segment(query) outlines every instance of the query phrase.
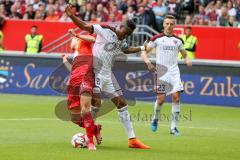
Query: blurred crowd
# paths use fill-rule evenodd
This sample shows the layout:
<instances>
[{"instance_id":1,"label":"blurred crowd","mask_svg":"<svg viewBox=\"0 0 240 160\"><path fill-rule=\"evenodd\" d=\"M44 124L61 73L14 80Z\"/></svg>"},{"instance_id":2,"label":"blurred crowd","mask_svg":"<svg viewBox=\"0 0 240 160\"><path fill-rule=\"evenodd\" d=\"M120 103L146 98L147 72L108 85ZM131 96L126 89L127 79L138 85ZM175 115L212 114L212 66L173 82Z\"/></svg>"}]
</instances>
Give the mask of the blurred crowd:
<instances>
[{"instance_id":1,"label":"blurred crowd","mask_svg":"<svg viewBox=\"0 0 240 160\"><path fill-rule=\"evenodd\" d=\"M76 16L86 21L97 22L117 22L126 19L134 19L139 24L146 24L160 31L163 19L166 14L171 14L176 16L179 24L194 25L222 26L235 27L239 27L240 17L240 0L164 0L68 0L70 1L64 0L0 0L0 19L12 19L35 20L55 21L66 22L72 21L63 13L66 6L69 2L74 6L73 9Z\"/></svg>"}]
</instances>

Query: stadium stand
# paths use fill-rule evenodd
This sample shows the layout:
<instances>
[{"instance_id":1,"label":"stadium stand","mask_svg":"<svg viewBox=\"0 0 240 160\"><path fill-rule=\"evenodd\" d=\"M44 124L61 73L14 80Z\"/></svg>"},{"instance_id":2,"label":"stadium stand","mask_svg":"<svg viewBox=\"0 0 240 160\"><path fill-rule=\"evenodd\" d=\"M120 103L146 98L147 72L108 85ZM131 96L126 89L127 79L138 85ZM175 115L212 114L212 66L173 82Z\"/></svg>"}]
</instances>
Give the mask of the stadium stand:
<instances>
[{"instance_id":1,"label":"stadium stand","mask_svg":"<svg viewBox=\"0 0 240 160\"><path fill-rule=\"evenodd\" d=\"M78 17L84 19L85 21L104 22L116 22L126 18L132 19L135 18L138 24L146 24L160 31L162 28L155 25L163 22L161 20L164 15L169 14L175 15L178 20L178 24L196 25L213 26L240 27L239 23L240 19L240 0L164 0L68 0L70 1L64 0L0 0L0 19L13 19L36 20L55 21L68 22L70 21L64 13L65 6L70 3L74 6L73 10Z\"/></svg>"}]
</instances>

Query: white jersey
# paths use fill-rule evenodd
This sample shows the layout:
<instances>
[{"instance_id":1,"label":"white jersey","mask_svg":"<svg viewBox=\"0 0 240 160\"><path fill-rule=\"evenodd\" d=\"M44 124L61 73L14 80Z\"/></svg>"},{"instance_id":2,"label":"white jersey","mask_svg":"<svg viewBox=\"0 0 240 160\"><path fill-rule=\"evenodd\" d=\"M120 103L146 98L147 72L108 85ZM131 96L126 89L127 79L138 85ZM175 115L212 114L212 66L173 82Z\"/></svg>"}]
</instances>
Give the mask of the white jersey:
<instances>
[{"instance_id":1,"label":"white jersey","mask_svg":"<svg viewBox=\"0 0 240 160\"><path fill-rule=\"evenodd\" d=\"M123 53L122 50L123 49L128 47L126 40L119 40L115 31L115 28L105 25L100 25L96 24L98 25L93 25L94 33L96 33L97 34L96 41L94 44L93 48L94 64L94 70L95 74L100 74L109 77L111 77L111 73L112 73L111 69L114 62L115 57Z\"/></svg>"},{"instance_id":2,"label":"white jersey","mask_svg":"<svg viewBox=\"0 0 240 160\"><path fill-rule=\"evenodd\" d=\"M181 38L178 37L174 35L172 36L168 36L164 34L158 34L160 35L153 36L148 44L148 47L151 48L156 48L156 64L162 65L166 67L167 67L168 71L174 71L179 70L178 68L178 64L177 60L178 56L180 50L184 50L184 43Z\"/></svg>"}]
</instances>

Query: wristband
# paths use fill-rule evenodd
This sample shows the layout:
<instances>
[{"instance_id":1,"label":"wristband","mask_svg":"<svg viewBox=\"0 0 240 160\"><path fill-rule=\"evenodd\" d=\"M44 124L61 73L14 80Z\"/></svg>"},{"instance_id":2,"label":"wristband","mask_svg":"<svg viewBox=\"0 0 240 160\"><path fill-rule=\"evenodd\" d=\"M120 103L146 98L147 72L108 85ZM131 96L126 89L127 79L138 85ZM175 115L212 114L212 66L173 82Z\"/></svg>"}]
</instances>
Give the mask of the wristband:
<instances>
[{"instance_id":1,"label":"wristband","mask_svg":"<svg viewBox=\"0 0 240 160\"><path fill-rule=\"evenodd\" d=\"M145 46L140 46L141 51L145 51Z\"/></svg>"}]
</instances>

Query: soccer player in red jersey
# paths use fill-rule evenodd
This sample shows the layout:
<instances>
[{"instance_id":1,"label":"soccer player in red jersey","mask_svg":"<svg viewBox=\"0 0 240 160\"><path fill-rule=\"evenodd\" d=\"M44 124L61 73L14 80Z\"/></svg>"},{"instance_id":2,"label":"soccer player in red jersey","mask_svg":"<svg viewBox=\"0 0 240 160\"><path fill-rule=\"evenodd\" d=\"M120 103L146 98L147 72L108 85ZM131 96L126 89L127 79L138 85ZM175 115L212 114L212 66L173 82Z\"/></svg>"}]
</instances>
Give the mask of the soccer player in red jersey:
<instances>
[{"instance_id":1,"label":"soccer player in red jersey","mask_svg":"<svg viewBox=\"0 0 240 160\"><path fill-rule=\"evenodd\" d=\"M80 126L81 127L85 128L87 137L88 137L88 141L87 146L89 150L96 150L93 139L93 136L95 136L98 144L102 143L101 142L101 136L100 132L101 128L101 125L96 125L90 112L90 108L92 99L92 92L94 85L93 61L92 58L92 46L95 41L95 37L88 35L78 35L72 30L68 30L73 36L77 38L77 44L73 62L72 61L72 66L68 63L67 56L63 56L63 61L68 69L71 70L69 82L67 91L68 97L67 95L68 108L70 111L72 118L72 122Z\"/></svg>"},{"instance_id":2,"label":"soccer player in red jersey","mask_svg":"<svg viewBox=\"0 0 240 160\"><path fill-rule=\"evenodd\" d=\"M68 5L65 10L66 13L79 28L92 34L94 33L97 34L96 41L93 48L94 64L95 82L95 86L94 91L97 96L97 93L100 99L101 92L105 92L106 94L116 106L118 110L118 114L119 118L123 125L127 133L128 139L128 148L150 149L150 147L141 142L135 135L134 131L130 117L130 113L128 111L128 106L124 98L120 87L117 81L112 73L112 69L113 63L116 57L124 52L125 54L136 53L145 50L146 44L144 46L132 47L128 46L127 41L126 43L126 38L131 35L136 27L135 23L131 20L124 21L119 28L114 28L107 25L93 25L86 23L75 16L72 11L72 6ZM94 104L95 107L99 107L101 104ZM94 96L95 100L97 98Z\"/></svg>"}]
</instances>

